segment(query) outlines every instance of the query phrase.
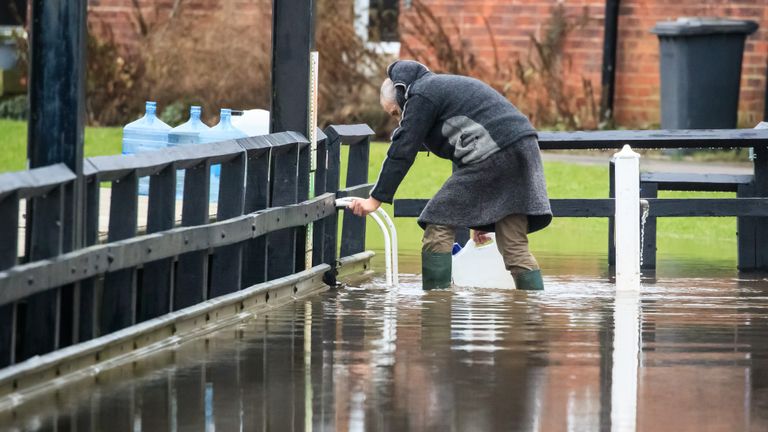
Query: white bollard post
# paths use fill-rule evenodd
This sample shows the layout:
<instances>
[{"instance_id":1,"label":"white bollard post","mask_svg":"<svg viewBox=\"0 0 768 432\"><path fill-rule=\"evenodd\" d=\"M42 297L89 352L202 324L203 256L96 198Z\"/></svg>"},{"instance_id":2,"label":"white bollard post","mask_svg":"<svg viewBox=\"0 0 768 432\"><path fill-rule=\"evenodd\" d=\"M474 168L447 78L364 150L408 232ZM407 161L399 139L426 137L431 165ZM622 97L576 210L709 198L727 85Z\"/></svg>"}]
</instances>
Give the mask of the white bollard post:
<instances>
[{"instance_id":1,"label":"white bollard post","mask_svg":"<svg viewBox=\"0 0 768 432\"><path fill-rule=\"evenodd\" d=\"M640 287L640 220L639 213L640 209L639 188L639 161L640 155L632 150L629 145L625 145L622 150L613 156L615 175L615 224L616 290L631 290L638 291Z\"/></svg>"}]
</instances>

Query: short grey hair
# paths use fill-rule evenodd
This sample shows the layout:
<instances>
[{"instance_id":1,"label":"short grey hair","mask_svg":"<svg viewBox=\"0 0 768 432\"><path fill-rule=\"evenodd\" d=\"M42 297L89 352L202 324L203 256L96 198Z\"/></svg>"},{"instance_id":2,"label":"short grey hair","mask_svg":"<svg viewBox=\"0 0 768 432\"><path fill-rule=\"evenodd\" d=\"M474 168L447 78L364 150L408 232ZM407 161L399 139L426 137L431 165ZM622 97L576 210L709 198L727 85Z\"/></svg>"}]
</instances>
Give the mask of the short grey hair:
<instances>
[{"instance_id":1,"label":"short grey hair","mask_svg":"<svg viewBox=\"0 0 768 432\"><path fill-rule=\"evenodd\" d=\"M393 82L390 78L386 78L381 86L380 93L380 100L383 104L385 102L397 105L397 101L396 92L395 86Z\"/></svg>"}]
</instances>

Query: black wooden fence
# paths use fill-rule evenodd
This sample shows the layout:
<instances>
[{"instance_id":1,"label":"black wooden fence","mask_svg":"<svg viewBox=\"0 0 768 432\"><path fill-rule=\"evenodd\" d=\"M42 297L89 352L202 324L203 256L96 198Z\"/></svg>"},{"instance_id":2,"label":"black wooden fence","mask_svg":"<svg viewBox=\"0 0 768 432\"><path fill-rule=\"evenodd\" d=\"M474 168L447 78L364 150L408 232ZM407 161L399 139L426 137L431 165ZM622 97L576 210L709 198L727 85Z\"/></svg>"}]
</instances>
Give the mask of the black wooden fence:
<instances>
[{"instance_id":1,"label":"black wooden fence","mask_svg":"<svg viewBox=\"0 0 768 432\"><path fill-rule=\"evenodd\" d=\"M655 191L641 190L641 194L648 197L651 219L658 217L729 216L739 217L738 248L740 270L749 271L753 270L768 271L768 129L743 129L737 130L616 131L582 132L541 132L538 137L541 150L569 150L618 149L629 143L634 149L695 148L724 149L735 148L754 148L754 174L745 186L739 190L738 198L726 199L655 199ZM551 205L555 217L607 217L612 221L614 210L613 198L608 197L604 199L551 199ZM395 217L417 217L428 201L423 199L397 199L394 204ZM655 253L655 227L651 236L646 234L645 255ZM613 255L612 228L609 228L609 256ZM646 182L645 189L653 188L652 182Z\"/></svg>"},{"instance_id":2,"label":"black wooden fence","mask_svg":"<svg viewBox=\"0 0 768 432\"><path fill-rule=\"evenodd\" d=\"M309 198L310 146L305 136L291 132L137 154L86 158L81 183L64 164L0 175L0 366L5 366L79 342L85 341L188 306L262 282L304 270L306 225L314 224L313 266L324 262L334 268L337 261L337 214L335 198L365 193L366 186L339 191L342 143L351 144L347 186L357 186L367 181L369 135L373 133L367 125L333 126L318 132L318 162L315 174L315 197ZM342 253L353 254L364 250L365 226L354 219L343 223L343 238L355 239L342 247ZM138 232L138 178L150 176L146 231ZM105 182L111 183L108 229L104 240L99 234L100 186ZM221 164L220 196L214 218L209 213L210 165ZM19 219L21 200L27 200L27 215L34 215L25 228L25 254L18 257ZM185 170L183 205L180 225L175 219L176 170ZM65 211L73 205L64 198L79 183L85 188L83 209L79 212ZM331 282L335 281L333 270L326 277Z\"/></svg>"}]
</instances>

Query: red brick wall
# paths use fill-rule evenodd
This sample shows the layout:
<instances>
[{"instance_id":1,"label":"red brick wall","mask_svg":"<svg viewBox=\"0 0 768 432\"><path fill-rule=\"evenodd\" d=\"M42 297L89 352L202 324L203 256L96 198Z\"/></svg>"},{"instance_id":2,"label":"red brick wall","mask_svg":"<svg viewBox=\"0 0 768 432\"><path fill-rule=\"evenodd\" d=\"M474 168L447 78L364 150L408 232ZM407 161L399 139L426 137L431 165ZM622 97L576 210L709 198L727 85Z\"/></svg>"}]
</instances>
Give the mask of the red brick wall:
<instances>
[{"instance_id":1,"label":"red brick wall","mask_svg":"<svg viewBox=\"0 0 768 432\"><path fill-rule=\"evenodd\" d=\"M747 40L741 83L739 122L741 126L750 127L762 119L768 47L768 0L679 0L675 2L656 0L622 0L620 11L616 82L615 115L618 124L627 127L657 127L659 123L659 53L657 37L649 32L657 21L674 19L680 16L715 16L756 20L762 27ZM454 0L422 0L438 17L453 20L459 28L459 37L464 39L482 61L492 62L493 50L485 23L487 19L493 33L501 60L513 60L517 57L525 57L530 49L530 34L541 39L543 26L557 4L562 4L568 16L574 19L584 13L585 8L590 19L587 24L572 31L564 45L566 80L576 96L581 97L582 78L591 81L596 99L599 104L605 2L594 0ZM401 19L408 19L410 11L403 6ZM404 35L406 42L414 42L408 35Z\"/></svg>"},{"instance_id":2,"label":"red brick wall","mask_svg":"<svg viewBox=\"0 0 768 432\"><path fill-rule=\"evenodd\" d=\"M716 16L756 20L762 27L747 40L741 83L739 122L741 127L751 127L762 118L768 48L768 0L680 0L673 2L658 0L622 0L620 11L617 72L616 77L615 117L619 125L629 127L657 127L659 123L659 69L658 39L649 31L657 21L673 19L680 16ZM501 63L509 64L517 57L525 57L531 48L530 35L543 38L543 27L556 5L562 4L568 16L574 19L587 12L590 21L570 33L565 45L565 68L566 81L575 99L585 105L582 79L589 81L594 88L594 98L599 104L602 59L604 0L439 0L422 0L437 16L455 22L461 39L468 41L469 47L481 62L492 63L494 54L485 22L489 24L495 39ZM98 26L105 26L119 44L129 49L137 48L140 31L138 16L131 0L89 0L89 20ZM234 24L253 26L259 10L270 9L270 0L186 0L179 2L185 14L199 15L203 19L222 4L237 10L231 15ZM138 0L144 19L150 26L168 19L175 0ZM403 6L401 20L407 19L410 12Z\"/></svg>"},{"instance_id":3,"label":"red brick wall","mask_svg":"<svg viewBox=\"0 0 768 432\"><path fill-rule=\"evenodd\" d=\"M182 15L187 19L199 20L201 33L206 31L204 22L216 12L220 12L230 17L232 26L255 26L270 29L271 23L268 18L271 14L271 0L137 0L138 10L133 0L88 0L88 18L91 25L97 32L103 35L110 34L118 45L129 50L137 48L142 34L142 20L148 29L166 22L174 15L178 17Z\"/></svg>"}]
</instances>

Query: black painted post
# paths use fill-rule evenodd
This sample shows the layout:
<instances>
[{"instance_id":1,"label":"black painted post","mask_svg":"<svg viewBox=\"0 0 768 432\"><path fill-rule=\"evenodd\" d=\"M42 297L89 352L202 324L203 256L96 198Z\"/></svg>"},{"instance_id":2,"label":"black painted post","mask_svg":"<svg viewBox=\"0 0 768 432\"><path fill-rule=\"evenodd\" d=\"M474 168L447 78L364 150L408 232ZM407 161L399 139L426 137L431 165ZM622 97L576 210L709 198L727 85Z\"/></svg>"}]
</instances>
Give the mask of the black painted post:
<instances>
[{"instance_id":1,"label":"black painted post","mask_svg":"<svg viewBox=\"0 0 768 432\"><path fill-rule=\"evenodd\" d=\"M35 0L31 2L30 65L28 143L28 155L30 169L64 162L78 177L73 184L67 185L64 190L64 217L59 221L63 226L62 251L66 252L80 247L82 243L82 184L85 101L86 18L87 0L57 1ZM57 346L68 345L73 339L74 284L61 288L56 295L57 320L63 317L64 321L56 330L62 333L54 337ZM28 205L27 218L32 226L36 217L34 206ZM40 215L44 219L48 219L48 215Z\"/></svg>"},{"instance_id":2,"label":"black painted post","mask_svg":"<svg viewBox=\"0 0 768 432\"><path fill-rule=\"evenodd\" d=\"M309 197L309 178L311 169L310 162L310 156L311 148L309 144L300 143L299 153L298 168L297 202L301 202L306 201ZM296 229L296 259L295 270L296 272L305 270L306 266L306 245L307 227L303 226Z\"/></svg>"},{"instance_id":3,"label":"black painted post","mask_svg":"<svg viewBox=\"0 0 768 432\"><path fill-rule=\"evenodd\" d=\"M221 176L218 207L217 212L217 221L223 220L243 215L244 193L243 187L245 175L245 151L231 160L221 164ZM242 255L242 244L239 243L222 247L216 249L212 258L211 283L209 298L213 298L228 293L234 292L240 289L241 283Z\"/></svg>"},{"instance_id":4,"label":"black painted post","mask_svg":"<svg viewBox=\"0 0 768 432\"><path fill-rule=\"evenodd\" d=\"M327 162L327 167L325 188L325 192L337 193L340 187L341 145L341 139L339 135L332 126L325 129L326 136ZM330 286L335 284L335 275L338 241L338 221L339 217L338 212L334 212L324 219L323 261L331 267L326 279Z\"/></svg>"},{"instance_id":5,"label":"black painted post","mask_svg":"<svg viewBox=\"0 0 768 432\"><path fill-rule=\"evenodd\" d=\"M137 322L141 322L170 312L172 286L173 282L173 259L167 258L145 263L143 267L142 282L137 298ZM173 229L175 222L176 187L177 180L175 164L170 164L156 174L150 177L147 225L147 234Z\"/></svg>"},{"instance_id":6,"label":"black painted post","mask_svg":"<svg viewBox=\"0 0 768 432\"><path fill-rule=\"evenodd\" d=\"M350 145L348 157L348 161L346 187L355 186L368 183L368 173L370 142L370 138L366 137L358 143ZM365 251L366 219L354 215L349 212L344 212L341 250L341 257L353 255Z\"/></svg>"},{"instance_id":7,"label":"black painted post","mask_svg":"<svg viewBox=\"0 0 768 432\"><path fill-rule=\"evenodd\" d=\"M95 290L96 278L89 278L80 282L80 296L79 316L77 326L77 337L79 342L86 341L96 337L97 320L96 299ZM91 175L86 177L85 182L85 202L84 227L84 238L85 246L95 245L98 241L99 221L100 183L96 175Z\"/></svg>"},{"instance_id":8,"label":"black painted post","mask_svg":"<svg viewBox=\"0 0 768 432\"><path fill-rule=\"evenodd\" d=\"M613 117L613 113L615 86L616 57L618 33L618 20L619 16L620 0L606 0L605 7L604 36L601 86L602 92L600 106L600 121L610 121Z\"/></svg>"},{"instance_id":9,"label":"black painted post","mask_svg":"<svg viewBox=\"0 0 768 432\"><path fill-rule=\"evenodd\" d=\"M25 304L19 304L18 314L21 331L20 339L17 344L18 349L17 360L25 360L33 356L51 352L56 348L58 341L59 301L60 296L57 288L28 297ZM64 232L63 228L64 212L65 207L63 186L58 186L42 196L31 199L31 207L36 216L27 227L30 238L30 249L27 253L31 261L41 260L59 255L62 250Z\"/></svg>"},{"instance_id":10,"label":"black painted post","mask_svg":"<svg viewBox=\"0 0 768 432\"><path fill-rule=\"evenodd\" d=\"M615 266L615 258L616 260L615 251L615 224L614 217L608 217L608 263L609 267ZM615 199L615 165L612 160L609 164L609 198Z\"/></svg>"},{"instance_id":11,"label":"black painted post","mask_svg":"<svg viewBox=\"0 0 768 432\"><path fill-rule=\"evenodd\" d=\"M271 207L278 207L297 203L297 181L298 155L299 147L297 143L273 147L272 154L271 184L272 188ZM292 228L272 232L267 237L268 250L267 271L268 280L271 280L289 275L295 272L296 248L296 236L297 230Z\"/></svg>"},{"instance_id":12,"label":"black painted post","mask_svg":"<svg viewBox=\"0 0 768 432\"><path fill-rule=\"evenodd\" d=\"M0 246L0 272L17 265L18 243L18 223L19 205L18 194L14 192L5 196L0 196ZM0 368L13 364L15 360L16 313L16 303L0 305Z\"/></svg>"},{"instance_id":13,"label":"black painted post","mask_svg":"<svg viewBox=\"0 0 768 432\"><path fill-rule=\"evenodd\" d=\"M753 192L755 197L768 197L768 146L756 146L754 149L754 175ZM755 240L755 259L756 269L763 271L768 271L768 217L762 217L756 219Z\"/></svg>"},{"instance_id":14,"label":"black painted post","mask_svg":"<svg viewBox=\"0 0 768 432\"><path fill-rule=\"evenodd\" d=\"M643 242L641 246L642 250L642 269L656 269L657 241L657 218L649 215L646 220L644 227L640 226L643 230L641 235ZM658 183L640 183L640 198L658 198Z\"/></svg>"},{"instance_id":15,"label":"black painted post","mask_svg":"<svg viewBox=\"0 0 768 432\"><path fill-rule=\"evenodd\" d=\"M204 250L187 253L179 256L175 280L175 286L173 300L173 310L178 310L194 305L203 301L207 290L208 272L208 252ZM182 226L195 226L207 224L209 220L210 161L206 160L185 170L184 194L182 212Z\"/></svg>"},{"instance_id":16,"label":"black painted post","mask_svg":"<svg viewBox=\"0 0 768 432\"><path fill-rule=\"evenodd\" d=\"M136 269L131 268L111 272L106 274L101 300L99 323L99 334L104 335L132 325L135 321L136 277ZM111 190L108 241L113 242L135 237L137 229L138 205L138 174L134 171L120 179L113 181Z\"/></svg>"},{"instance_id":17,"label":"black painted post","mask_svg":"<svg viewBox=\"0 0 768 432\"><path fill-rule=\"evenodd\" d=\"M310 52L314 47L315 0L297 0L292 2L280 1L273 2L272 90L270 131L274 133L292 131L308 136L310 83ZM296 241L304 230L290 229L268 235L269 253L268 273L269 279L285 276L304 266L297 267L296 263L299 259L298 253L303 251L304 239ZM300 198L296 183L298 156L296 162L277 155L271 163L281 171L272 170L278 181L273 182L273 205L277 206L296 203L296 199ZM294 164L292 185L279 183L287 181L287 170ZM282 186L289 186L287 191Z\"/></svg>"},{"instance_id":18,"label":"black painted post","mask_svg":"<svg viewBox=\"0 0 768 432\"><path fill-rule=\"evenodd\" d=\"M319 196L327 192L327 188L326 184L327 180L327 152L326 137L322 132L318 130L317 153L317 165L315 173L315 196ZM324 237L325 220L317 220L313 225L313 251L312 265L316 266L324 262L323 256L325 248L324 243ZM333 212L334 217L337 212Z\"/></svg>"},{"instance_id":19,"label":"black painted post","mask_svg":"<svg viewBox=\"0 0 768 432\"><path fill-rule=\"evenodd\" d=\"M29 106L30 110L28 129L28 155L30 169L64 162L79 178L82 174L85 110L86 16L87 0L54 1L32 0L31 9ZM79 230L82 219L79 181L68 191L66 211L73 214L65 216L65 221L75 222L66 228L64 246L79 247ZM29 212L28 217L34 217L34 212Z\"/></svg>"},{"instance_id":20,"label":"black painted post","mask_svg":"<svg viewBox=\"0 0 768 432\"><path fill-rule=\"evenodd\" d=\"M259 137L240 140L241 145L246 149L248 155L244 210L244 215L268 208L271 188L269 178L270 156L270 145L266 138ZM261 236L245 243L243 251L241 288L246 288L267 280L266 269L267 249L266 236Z\"/></svg>"},{"instance_id":21,"label":"black painted post","mask_svg":"<svg viewBox=\"0 0 768 432\"><path fill-rule=\"evenodd\" d=\"M315 0L296 0L292 1L273 1L272 64L272 83L271 122L270 129L271 133L290 131L298 132L308 137L309 106L308 105L310 92L309 85L310 60L309 55L314 46Z\"/></svg>"},{"instance_id":22,"label":"black painted post","mask_svg":"<svg viewBox=\"0 0 768 432\"><path fill-rule=\"evenodd\" d=\"M737 267L740 271L752 271L756 269L757 252L756 243L757 225L760 218L752 217L737 217L737 254L738 258ZM739 184L737 190L737 198L748 198L755 197L754 188L754 181L749 184Z\"/></svg>"}]
</instances>

